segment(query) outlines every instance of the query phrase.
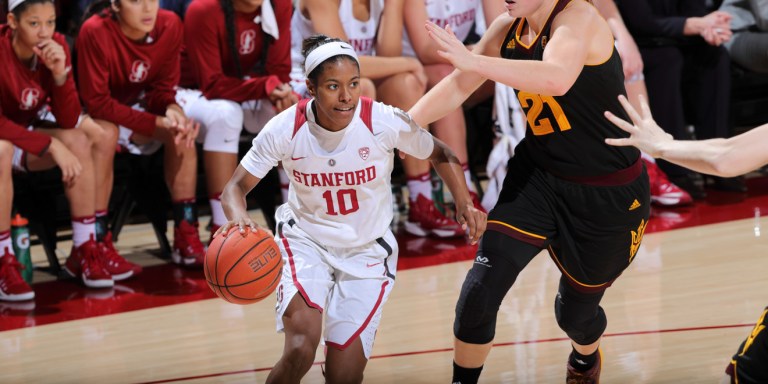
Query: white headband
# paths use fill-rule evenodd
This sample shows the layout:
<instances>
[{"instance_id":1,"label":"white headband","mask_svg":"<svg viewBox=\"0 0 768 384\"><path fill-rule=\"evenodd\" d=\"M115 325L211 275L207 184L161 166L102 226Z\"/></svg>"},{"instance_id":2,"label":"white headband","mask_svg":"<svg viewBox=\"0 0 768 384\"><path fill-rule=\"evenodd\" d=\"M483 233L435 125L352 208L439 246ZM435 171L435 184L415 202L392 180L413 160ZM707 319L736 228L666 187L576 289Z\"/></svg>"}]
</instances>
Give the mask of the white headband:
<instances>
[{"instance_id":1,"label":"white headband","mask_svg":"<svg viewBox=\"0 0 768 384\"><path fill-rule=\"evenodd\" d=\"M356 53L352 47L352 46L344 42L329 42L331 43L326 43L316 48L309 53L305 61L305 72L304 70L305 77L309 77L309 74L318 66L331 57L339 55L346 55L354 59L359 64L359 60Z\"/></svg>"},{"instance_id":2,"label":"white headband","mask_svg":"<svg viewBox=\"0 0 768 384\"><path fill-rule=\"evenodd\" d=\"M8 4L9 10L9 12L13 11L16 7L25 1L26 0L9 0Z\"/></svg>"}]
</instances>

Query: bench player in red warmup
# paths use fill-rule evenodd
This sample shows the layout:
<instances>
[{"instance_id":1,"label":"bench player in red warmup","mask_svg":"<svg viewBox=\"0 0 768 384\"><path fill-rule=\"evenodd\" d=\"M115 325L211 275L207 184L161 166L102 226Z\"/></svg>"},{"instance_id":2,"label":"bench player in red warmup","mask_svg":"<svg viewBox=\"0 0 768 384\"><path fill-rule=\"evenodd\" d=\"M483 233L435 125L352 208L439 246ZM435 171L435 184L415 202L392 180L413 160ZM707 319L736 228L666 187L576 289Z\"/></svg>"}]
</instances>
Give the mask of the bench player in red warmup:
<instances>
[{"instance_id":1,"label":"bench player in red warmup","mask_svg":"<svg viewBox=\"0 0 768 384\"><path fill-rule=\"evenodd\" d=\"M54 32L56 16L53 0L14 0L9 3L8 25L0 26L0 58L7 72L0 79L0 144L2 156L2 188L0 208L0 255L4 255L0 275L0 298L10 299L31 298L32 292L27 285L13 277L13 263L8 255L13 251L6 244L10 218L10 207L13 196L11 174L11 164L15 171L37 171L58 166L61 170L72 217L73 247L64 269L81 279L87 287L111 287L115 282L131 276L140 269L123 258L102 241L95 242L94 210L98 200L97 195L107 193L97 177L100 163L112 160L108 152L114 152L116 136L108 133L83 114L71 71L71 56L63 36Z\"/></svg>"},{"instance_id":2,"label":"bench player in red warmup","mask_svg":"<svg viewBox=\"0 0 768 384\"><path fill-rule=\"evenodd\" d=\"M76 42L78 58L78 80L83 101L88 112L103 129L119 135L118 143L129 152L137 155L153 153L164 145L164 175L173 202L174 234L172 256L175 263L186 266L201 266L205 249L199 237L195 197L197 162L195 142L199 126L185 115L175 98L180 75L180 56L183 39L183 27L180 19L172 11L160 10L157 0L103 0L93 3L88 9ZM107 190L97 203L97 221L103 223L99 236L113 249L110 232L106 228L107 205L112 186L113 161L105 162L102 177L108 181Z\"/></svg>"}]
</instances>

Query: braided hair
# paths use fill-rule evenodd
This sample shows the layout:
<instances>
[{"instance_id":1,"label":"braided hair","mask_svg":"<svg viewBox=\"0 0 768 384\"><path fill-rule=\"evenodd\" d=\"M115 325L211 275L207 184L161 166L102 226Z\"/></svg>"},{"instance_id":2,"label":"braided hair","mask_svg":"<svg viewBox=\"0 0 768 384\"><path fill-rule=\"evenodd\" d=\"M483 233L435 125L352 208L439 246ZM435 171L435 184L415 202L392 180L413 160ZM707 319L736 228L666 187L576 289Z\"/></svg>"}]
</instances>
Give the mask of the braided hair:
<instances>
[{"instance_id":1,"label":"braided hair","mask_svg":"<svg viewBox=\"0 0 768 384\"><path fill-rule=\"evenodd\" d=\"M242 79L242 70L239 57L239 53L236 42L235 31L235 12L233 4L233 0L219 0L220 5L224 15L224 20L226 31L227 42L230 49L234 64L237 77Z\"/></svg>"}]
</instances>

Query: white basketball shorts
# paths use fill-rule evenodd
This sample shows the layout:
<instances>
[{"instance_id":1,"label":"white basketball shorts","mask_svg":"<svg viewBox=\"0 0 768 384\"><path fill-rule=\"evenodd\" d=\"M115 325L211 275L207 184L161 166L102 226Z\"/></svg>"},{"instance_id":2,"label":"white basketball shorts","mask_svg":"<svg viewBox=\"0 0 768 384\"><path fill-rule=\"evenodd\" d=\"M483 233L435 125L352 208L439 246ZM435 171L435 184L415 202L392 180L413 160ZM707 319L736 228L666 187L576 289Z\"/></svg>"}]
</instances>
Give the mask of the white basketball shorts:
<instances>
[{"instance_id":1,"label":"white basketball shorts","mask_svg":"<svg viewBox=\"0 0 768 384\"><path fill-rule=\"evenodd\" d=\"M277 289L276 320L278 333L284 330L282 318L288 305L296 294L300 294L307 304L323 313L325 322L324 341L327 346L343 350L359 336L366 358L370 358L375 336L381 317L383 307L394 285L397 264L398 246L392 231L364 246L352 248L327 247L305 234L283 206L276 213L278 228L275 238L280 247L284 264L280 284Z\"/></svg>"}]
</instances>

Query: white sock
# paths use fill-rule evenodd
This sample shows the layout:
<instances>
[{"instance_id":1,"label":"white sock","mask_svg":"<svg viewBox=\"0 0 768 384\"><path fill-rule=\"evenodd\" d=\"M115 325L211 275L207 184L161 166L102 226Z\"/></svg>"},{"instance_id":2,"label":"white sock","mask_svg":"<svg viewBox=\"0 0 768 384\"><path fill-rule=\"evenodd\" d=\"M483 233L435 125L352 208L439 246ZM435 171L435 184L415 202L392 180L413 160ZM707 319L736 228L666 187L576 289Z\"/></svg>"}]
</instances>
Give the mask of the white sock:
<instances>
[{"instance_id":1,"label":"white sock","mask_svg":"<svg viewBox=\"0 0 768 384\"><path fill-rule=\"evenodd\" d=\"M4 233L0 234L0 257L1 257L6 254L6 250L12 255L14 255L14 251L12 245L12 241L10 235L10 231L5 231Z\"/></svg>"},{"instance_id":2,"label":"white sock","mask_svg":"<svg viewBox=\"0 0 768 384\"><path fill-rule=\"evenodd\" d=\"M222 205L220 198L220 195L216 195L216 196L209 199L211 209L212 221L213 225L220 226L224 225L227 221Z\"/></svg>"},{"instance_id":3,"label":"white sock","mask_svg":"<svg viewBox=\"0 0 768 384\"><path fill-rule=\"evenodd\" d=\"M415 201L420 193L422 195L427 199L432 200L431 196L432 192L431 177L429 172L412 178L408 178L407 182L407 186L409 191L409 198L411 201Z\"/></svg>"},{"instance_id":4,"label":"white sock","mask_svg":"<svg viewBox=\"0 0 768 384\"><path fill-rule=\"evenodd\" d=\"M88 217L72 218L72 228L73 232L72 236L72 240L75 247L78 247L92 238L96 239L95 238L95 216L90 216Z\"/></svg>"},{"instance_id":5,"label":"white sock","mask_svg":"<svg viewBox=\"0 0 768 384\"><path fill-rule=\"evenodd\" d=\"M467 166L465 164L464 169L464 175L466 183L470 192L477 192L473 181L471 177L471 174Z\"/></svg>"}]
</instances>

